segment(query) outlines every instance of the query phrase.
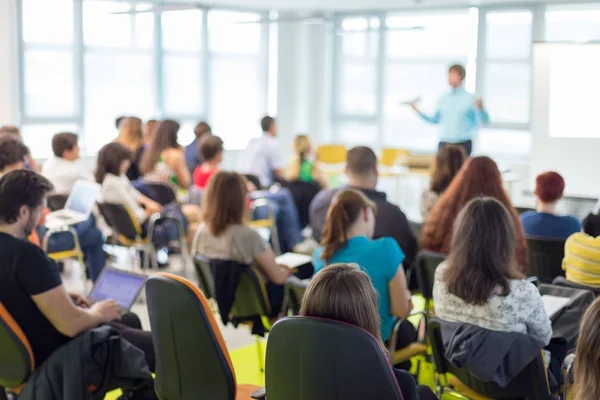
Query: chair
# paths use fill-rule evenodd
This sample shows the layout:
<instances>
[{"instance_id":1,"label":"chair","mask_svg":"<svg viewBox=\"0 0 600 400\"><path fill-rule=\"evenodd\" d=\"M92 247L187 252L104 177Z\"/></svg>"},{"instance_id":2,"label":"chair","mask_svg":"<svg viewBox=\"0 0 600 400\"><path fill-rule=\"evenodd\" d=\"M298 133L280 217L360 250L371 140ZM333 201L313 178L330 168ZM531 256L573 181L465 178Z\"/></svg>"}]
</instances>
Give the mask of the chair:
<instances>
[{"instance_id":1,"label":"chair","mask_svg":"<svg viewBox=\"0 0 600 400\"><path fill-rule=\"evenodd\" d=\"M422 250L416 255L415 265L415 269L418 285L423 297L426 301L426 310L433 310L433 291L435 272L440 263L446 260L447 255L426 250Z\"/></svg>"},{"instance_id":2,"label":"chair","mask_svg":"<svg viewBox=\"0 0 600 400\"><path fill-rule=\"evenodd\" d=\"M299 214L301 225L304 229L309 223L309 210L311 202L319 192L321 188L317 183L307 182L296 180L288 183L287 187L290 191Z\"/></svg>"},{"instance_id":3,"label":"chair","mask_svg":"<svg viewBox=\"0 0 600 400\"><path fill-rule=\"evenodd\" d=\"M549 283L559 276L565 276L565 272L562 269L562 263L564 256L565 243L566 239L527 236L527 244L529 252L529 259L528 276L537 276L542 283Z\"/></svg>"},{"instance_id":4,"label":"chair","mask_svg":"<svg viewBox=\"0 0 600 400\"><path fill-rule=\"evenodd\" d=\"M255 198L249 205L250 214L253 218L259 212L256 210L266 210L266 215L250 221L249 224L252 228L258 231L266 240L270 242L276 255L281 255L281 248L279 240L279 236L274 212L273 208L265 198Z\"/></svg>"},{"instance_id":5,"label":"chair","mask_svg":"<svg viewBox=\"0 0 600 400\"><path fill-rule=\"evenodd\" d=\"M516 210L519 215L529 211L535 211L535 209L534 208L526 207L515 207Z\"/></svg>"},{"instance_id":6,"label":"chair","mask_svg":"<svg viewBox=\"0 0 600 400\"><path fill-rule=\"evenodd\" d=\"M213 276L211 270L210 260L209 260L200 254L194 252L193 261L194 266L198 279L198 286L203 293L207 299L216 299L215 286Z\"/></svg>"},{"instance_id":7,"label":"chair","mask_svg":"<svg viewBox=\"0 0 600 400\"><path fill-rule=\"evenodd\" d=\"M136 187L140 188L143 187L141 191L147 195L147 196L161 205L165 205L177 202L177 196L173 186L167 183L143 180L137 182Z\"/></svg>"},{"instance_id":8,"label":"chair","mask_svg":"<svg viewBox=\"0 0 600 400\"><path fill-rule=\"evenodd\" d=\"M300 310L302 300L305 292L309 284L309 281L304 281L294 276L290 276L285 285L285 292L284 303L283 303L281 316L286 316L291 309L292 315L298 315Z\"/></svg>"},{"instance_id":9,"label":"chair","mask_svg":"<svg viewBox=\"0 0 600 400\"><path fill-rule=\"evenodd\" d=\"M81 274L84 287L85 289L87 282L87 271L83 253L80 246L77 233L71 226L65 226L60 228L48 230L43 238L41 248L47 253L48 257L57 262L58 262L70 259L75 259L82 270ZM73 247L70 249L54 252L48 252L48 244L51 237L60 234L67 234L71 235L73 242Z\"/></svg>"},{"instance_id":10,"label":"chair","mask_svg":"<svg viewBox=\"0 0 600 400\"><path fill-rule=\"evenodd\" d=\"M266 388L268 400L280 400L379 399L403 399L401 392L390 364L380 344L373 336L359 328L345 323L326 319L302 317L283 318L274 325L268 339L266 361Z\"/></svg>"},{"instance_id":11,"label":"chair","mask_svg":"<svg viewBox=\"0 0 600 400\"><path fill-rule=\"evenodd\" d=\"M550 391L544 357L542 352L516 376L512 380L506 387L501 387L495 383L481 381L464 368L457 368L445 358L445 349L442 338L440 321L436 319L431 319L428 325L428 335L436 371L438 385L438 398L443 393L459 394L473 400L486 399L509 399L548 400L555 399Z\"/></svg>"},{"instance_id":12,"label":"chair","mask_svg":"<svg viewBox=\"0 0 600 400\"><path fill-rule=\"evenodd\" d=\"M392 167L399 164L399 161L403 159L407 160L410 154L409 150L405 149L391 148L383 148L381 154L380 160L380 164L387 167Z\"/></svg>"},{"instance_id":13,"label":"chair","mask_svg":"<svg viewBox=\"0 0 600 400\"><path fill-rule=\"evenodd\" d=\"M409 220L409 225L411 229L411 230L417 239L418 240L419 240L421 236L424 223L420 222L416 222L412 221Z\"/></svg>"},{"instance_id":14,"label":"chair","mask_svg":"<svg viewBox=\"0 0 600 400\"><path fill-rule=\"evenodd\" d=\"M338 164L345 163L347 158L347 148L343 145L337 145L331 144L329 145L322 145L318 146L317 151L317 161L321 163L328 164Z\"/></svg>"},{"instance_id":15,"label":"chair","mask_svg":"<svg viewBox=\"0 0 600 400\"><path fill-rule=\"evenodd\" d=\"M33 372L35 365L34 357L29 343L23 332L16 322L0 302L0 399L7 399L5 388L18 393Z\"/></svg>"},{"instance_id":16,"label":"chair","mask_svg":"<svg viewBox=\"0 0 600 400\"><path fill-rule=\"evenodd\" d=\"M204 294L188 280L171 274L157 273L149 278L146 284L146 295L156 358L156 372L155 387L158 397L162 399L178 399L183 400L204 398L214 400L250 399L250 394L259 388L251 385L237 385L234 368L221 333Z\"/></svg>"},{"instance_id":17,"label":"chair","mask_svg":"<svg viewBox=\"0 0 600 400\"><path fill-rule=\"evenodd\" d=\"M592 287L578 284L567 280L565 277L561 276L557 277L553 280L552 285L554 285L571 288L585 290L593 292L596 298L600 296L600 288L596 287Z\"/></svg>"},{"instance_id":18,"label":"chair","mask_svg":"<svg viewBox=\"0 0 600 400\"><path fill-rule=\"evenodd\" d=\"M67 195L57 194L52 194L47 196L47 205L50 210L53 211L64 209L67 201L68 197Z\"/></svg>"}]
</instances>

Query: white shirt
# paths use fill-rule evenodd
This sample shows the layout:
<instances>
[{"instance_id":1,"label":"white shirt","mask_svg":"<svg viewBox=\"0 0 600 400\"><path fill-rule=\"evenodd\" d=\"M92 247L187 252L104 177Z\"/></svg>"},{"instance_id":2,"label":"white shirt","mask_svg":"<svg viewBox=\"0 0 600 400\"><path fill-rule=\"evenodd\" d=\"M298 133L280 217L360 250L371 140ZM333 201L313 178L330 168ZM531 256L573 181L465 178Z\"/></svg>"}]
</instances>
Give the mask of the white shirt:
<instances>
[{"instance_id":1,"label":"white shirt","mask_svg":"<svg viewBox=\"0 0 600 400\"><path fill-rule=\"evenodd\" d=\"M443 273L447 267L447 263L445 262L436 268L433 295L435 312L437 317L449 322L471 324L485 329L506 332L516 332L530 335L547 344L549 343L552 335L551 322L545 310L541 296L535 285L524 279L514 279L510 281L510 293L506 296L492 295L484 305L468 304L458 297L450 293L443 279Z\"/></svg>"},{"instance_id":2,"label":"white shirt","mask_svg":"<svg viewBox=\"0 0 600 400\"><path fill-rule=\"evenodd\" d=\"M54 193L64 195L68 195L71 191L76 181L79 180L94 181L94 177L91 171L85 168L81 159L71 161L54 156L46 161L43 165L40 173L49 180L54 185Z\"/></svg>"},{"instance_id":3,"label":"white shirt","mask_svg":"<svg viewBox=\"0 0 600 400\"><path fill-rule=\"evenodd\" d=\"M133 213L140 224L143 224L147 218L144 208L139 204L138 200L141 194L134 187L126 176L118 176L111 174L107 174L102 183L100 196L103 202L107 203L127 205Z\"/></svg>"},{"instance_id":4,"label":"white shirt","mask_svg":"<svg viewBox=\"0 0 600 400\"><path fill-rule=\"evenodd\" d=\"M250 174L258 177L263 187L269 187L273 182L273 170L284 168L277 139L266 132L261 137L252 139L245 150L241 152L236 170L241 174Z\"/></svg>"}]
</instances>

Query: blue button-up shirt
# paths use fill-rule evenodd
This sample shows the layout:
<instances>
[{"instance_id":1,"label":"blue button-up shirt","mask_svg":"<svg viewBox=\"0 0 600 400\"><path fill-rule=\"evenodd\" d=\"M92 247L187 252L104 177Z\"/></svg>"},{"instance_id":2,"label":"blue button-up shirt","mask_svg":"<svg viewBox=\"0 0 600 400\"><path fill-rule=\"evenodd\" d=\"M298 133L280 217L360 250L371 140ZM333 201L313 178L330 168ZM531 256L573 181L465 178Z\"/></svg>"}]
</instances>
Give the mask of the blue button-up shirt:
<instances>
[{"instance_id":1,"label":"blue button-up shirt","mask_svg":"<svg viewBox=\"0 0 600 400\"><path fill-rule=\"evenodd\" d=\"M441 142L456 143L464 142L472 139L477 132L479 123L489 124L489 114L484 110L479 110L475 104L476 99L473 94L469 93L461 87L453 90L445 95L440 99L436 113L432 117L419 112L420 116L425 120L434 124L440 124L440 133L439 138Z\"/></svg>"}]
</instances>

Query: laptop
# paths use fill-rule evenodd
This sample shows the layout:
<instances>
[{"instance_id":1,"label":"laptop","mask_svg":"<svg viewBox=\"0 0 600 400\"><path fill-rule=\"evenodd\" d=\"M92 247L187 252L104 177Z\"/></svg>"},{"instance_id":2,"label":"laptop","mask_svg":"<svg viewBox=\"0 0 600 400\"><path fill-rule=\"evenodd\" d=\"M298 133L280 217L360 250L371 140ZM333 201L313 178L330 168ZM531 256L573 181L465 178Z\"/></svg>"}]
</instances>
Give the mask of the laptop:
<instances>
[{"instance_id":1,"label":"laptop","mask_svg":"<svg viewBox=\"0 0 600 400\"><path fill-rule=\"evenodd\" d=\"M93 303L108 299L114 300L121 308L123 312L128 312L133 305L145 283L147 278L146 276L110 267L105 267L96 281L94 287L87 298Z\"/></svg>"},{"instance_id":2,"label":"laptop","mask_svg":"<svg viewBox=\"0 0 600 400\"><path fill-rule=\"evenodd\" d=\"M551 321L555 321L560 315L566 307L570 305L571 299L567 297L562 297L550 295L542 295L542 300L547 314Z\"/></svg>"},{"instance_id":3,"label":"laptop","mask_svg":"<svg viewBox=\"0 0 600 400\"><path fill-rule=\"evenodd\" d=\"M47 215L45 221L45 226L50 229L59 228L76 224L87 220L91 213L100 193L100 185L92 181L77 180L66 202L64 209L53 212Z\"/></svg>"}]
</instances>

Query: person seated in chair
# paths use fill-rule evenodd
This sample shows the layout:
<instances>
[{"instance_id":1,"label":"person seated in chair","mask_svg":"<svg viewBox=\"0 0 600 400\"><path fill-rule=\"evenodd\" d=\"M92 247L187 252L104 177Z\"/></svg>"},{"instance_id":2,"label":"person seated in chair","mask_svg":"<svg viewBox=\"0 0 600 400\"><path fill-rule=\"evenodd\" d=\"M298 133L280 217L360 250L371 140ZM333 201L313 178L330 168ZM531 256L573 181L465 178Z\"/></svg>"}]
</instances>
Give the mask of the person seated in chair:
<instances>
[{"instance_id":1,"label":"person seated in chair","mask_svg":"<svg viewBox=\"0 0 600 400\"><path fill-rule=\"evenodd\" d=\"M527 281L520 271L516 256L516 235L513 219L504 205L491 197L481 197L471 200L457 217L453 230L453 236L447 261L439 265L435 272L433 295L436 316L447 322L471 324L492 331L516 332L530 335L547 345L550 341L552 334L551 322L545 310L540 293L534 284Z\"/></svg>"},{"instance_id":2,"label":"person seated in chair","mask_svg":"<svg viewBox=\"0 0 600 400\"><path fill-rule=\"evenodd\" d=\"M299 181L316 184L322 188L327 186L327 180L322 170L311 160L312 148L310 140L307 135L297 135L294 140L294 153L286 172L286 178L290 181Z\"/></svg>"},{"instance_id":3,"label":"person seated in chair","mask_svg":"<svg viewBox=\"0 0 600 400\"><path fill-rule=\"evenodd\" d=\"M588 400L594 400L600 398L600 387L598 383L600 380L600 367L598 361L600 358L600 335L597 334L600 330L600 297L588 308L581 322L573 367L573 374L574 380L572 388L568 390L567 399Z\"/></svg>"},{"instance_id":4,"label":"person seated in chair","mask_svg":"<svg viewBox=\"0 0 600 400\"><path fill-rule=\"evenodd\" d=\"M64 132L53 135L52 142L53 157L49 158L42 166L41 174L47 178L54 186L54 193L61 195L69 195L76 181L81 180L94 181L93 173L83 165L80 156L80 150L78 144L78 136L74 133Z\"/></svg>"},{"instance_id":5,"label":"person seated in chair","mask_svg":"<svg viewBox=\"0 0 600 400\"><path fill-rule=\"evenodd\" d=\"M530 236L565 239L574 233L581 231L581 223L577 218L570 216L562 216L557 214L556 207L559 200L563 197L563 193L565 186L564 180L560 174L552 171L537 175L535 192L536 200L536 211L529 211L521 214L520 218L526 234Z\"/></svg>"},{"instance_id":6,"label":"person seated in chair","mask_svg":"<svg viewBox=\"0 0 600 400\"><path fill-rule=\"evenodd\" d=\"M408 289L402 261L406 258L395 240L389 237L372 240L375 227L375 219L376 205L358 190L347 189L337 194L328 211L323 234L322 248L316 250L313 257L313 266L317 272L329 264L338 263L357 263L369 276L381 300L378 307L381 324L381 338L387 343L391 338L392 331L397 318L407 319L412 309L411 294ZM403 348L416 341L417 336L414 327L409 321L405 320L400 326L397 338L397 349ZM410 360L400 366L405 369L410 369Z\"/></svg>"},{"instance_id":7,"label":"person seated in chair","mask_svg":"<svg viewBox=\"0 0 600 400\"><path fill-rule=\"evenodd\" d=\"M23 142L23 138L20 130L17 126L9 125L4 126L0 127L0 138L5 137L10 137L15 138L22 142ZM28 152L24 159L25 159L25 168L40 173L40 168L36 160L32 157L31 153L28 148Z\"/></svg>"},{"instance_id":8,"label":"person seated in chair","mask_svg":"<svg viewBox=\"0 0 600 400\"><path fill-rule=\"evenodd\" d=\"M376 217L373 238L391 237L395 240L405 255L403 264L405 269L409 269L418 251L417 240L410 227L406 216L399 207L388 202L385 193L376 191L378 178L377 157L372 149L360 145L348 151L347 158L346 175L348 179L348 188L360 191L376 204L378 211ZM317 241L321 240L323 229L326 219L326 215L333 199L340 189L324 189L313 200L310 206L310 225L313 232L313 236Z\"/></svg>"},{"instance_id":9,"label":"person seated in chair","mask_svg":"<svg viewBox=\"0 0 600 400\"><path fill-rule=\"evenodd\" d=\"M96 181L102 185L100 196L102 202L123 205L129 209L142 228L143 236L147 234L150 216L156 213L169 213L175 216L179 216L184 226L184 232L187 228L187 221L178 205L174 203L163 206L143 195L133 187L126 174L131 162L131 151L119 143L114 142L106 145L101 149L98 155L95 175ZM153 233L152 240L157 247L166 247L170 241L177 241L180 237L177 226L172 220L158 221ZM188 234L193 235L193 226Z\"/></svg>"},{"instance_id":10,"label":"person seated in chair","mask_svg":"<svg viewBox=\"0 0 600 400\"><path fill-rule=\"evenodd\" d=\"M234 261L245 265L255 264L265 274L267 282L266 288L274 316L281 310L284 294L284 289L283 285L292 272L289 268L277 264L273 251L268 243L254 230L245 224L247 192L247 181L239 174L232 172L219 171L210 180L203 200L203 221L196 235L197 239L197 252L209 259L225 260Z\"/></svg>"},{"instance_id":11,"label":"person seated in chair","mask_svg":"<svg viewBox=\"0 0 600 400\"><path fill-rule=\"evenodd\" d=\"M12 171L25 168L25 158L29 151L27 147L19 140L9 136L0 137L0 178L6 174Z\"/></svg>"},{"instance_id":12,"label":"person seated in chair","mask_svg":"<svg viewBox=\"0 0 600 400\"><path fill-rule=\"evenodd\" d=\"M57 265L37 246L26 239L36 225L45 207L47 194L53 190L53 186L46 178L31 171L20 169L6 174L0 181L0 257L3 261L0 265L0 302L15 320L30 343L36 365L40 365L57 349L79 334L102 324L107 323L120 332L122 336L145 353L149 368L154 371L155 359L151 333L131 328L122 323L120 306L112 300L106 300L91 304L82 296L68 294L61 280Z\"/></svg>"},{"instance_id":13,"label":"person seated in chair","mask_svg":"<svg viewBox=\"0 0 600 400\"><path fill-rule=\"evenodd\" d=\"M565 244L565 256L562 264L562 268L566 273L566 279L576 284L596 288L600 288L600 233L598 230L597 220L595 215L591 215L583 221L583 232L579 232L575 233L568 238Z\"/></svg>"},{"instance_id":14,"label":"person seated in chair","mask_svg":"<svg viewBox=\"0 0 600 400\"><path fill-rule=\"evenodd\" d=\"M217 136L209 135L200 140L199 145L199 153L203 160L201 164L197 166L193 172L193 182L195 186L200 189L205 190L211 177L218 171L223 159L223 154L224 150L223 145L223 140Z\"/></svg>"},{"instance_id":15,"label":"person seated in chair","mask_svg":"<svg viewBox=\"0 0 600 400\"><path fill-rule=\"evenodd\" d=\"M374 288L368 274L363 271L356 264L338 263L323 268L311 281L307 288L302 301L300 315L308 317L324 318L338 321L355 326L369 333L380 343L382 353L387 351L382 342L378 306L380 297ZM431 400L437 398L427 386L416 385L413 376L404 370L394 369L394 374L397 380L404 399L409 400Z\"/></svg>"},{"instance_id":16,"label":"person seated in chair","mask_svg":"<svg viewBox=\"0 0 600 400\"><path fill-rule=\"evenodd\" d=\"M203 157L199 150L200 143L203 138L207 136L212 135L212 130L209 124L202 121L197 124L194 129L195 138L190 144L185 147L185 160L190 174L193 174L197 167L201 165L203 161Z\"/></svg>"}]
</instances>

